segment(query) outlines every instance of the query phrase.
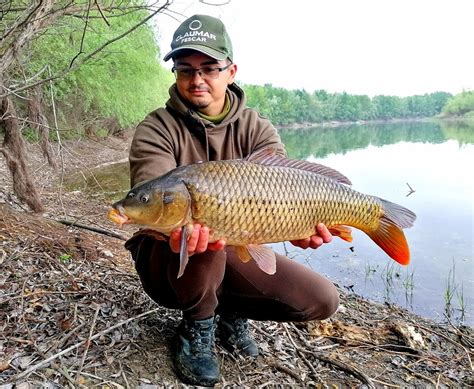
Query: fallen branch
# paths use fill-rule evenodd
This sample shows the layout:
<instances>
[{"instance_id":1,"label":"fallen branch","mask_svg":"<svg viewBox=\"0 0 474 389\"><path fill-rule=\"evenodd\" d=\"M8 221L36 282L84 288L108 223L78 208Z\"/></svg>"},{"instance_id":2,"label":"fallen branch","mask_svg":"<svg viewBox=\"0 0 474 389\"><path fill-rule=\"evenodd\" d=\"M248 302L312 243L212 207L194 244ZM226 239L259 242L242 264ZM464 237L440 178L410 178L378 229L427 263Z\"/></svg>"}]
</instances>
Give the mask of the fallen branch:
<instances>
[{"instance_id":1,"label":"fallen branch","mask_svg":"<svg viewBox=\"0 0 474 389\"><path fill-rule=\"evenodd\" d=\"M129 239L128 238L121 235L112 231L97 227L87 225L73 221L66 220L62 219L58 220L54 220L62 224L74 227L76 227L84 229L112 237L125 241Z\"/></svg>"}]
</instances>

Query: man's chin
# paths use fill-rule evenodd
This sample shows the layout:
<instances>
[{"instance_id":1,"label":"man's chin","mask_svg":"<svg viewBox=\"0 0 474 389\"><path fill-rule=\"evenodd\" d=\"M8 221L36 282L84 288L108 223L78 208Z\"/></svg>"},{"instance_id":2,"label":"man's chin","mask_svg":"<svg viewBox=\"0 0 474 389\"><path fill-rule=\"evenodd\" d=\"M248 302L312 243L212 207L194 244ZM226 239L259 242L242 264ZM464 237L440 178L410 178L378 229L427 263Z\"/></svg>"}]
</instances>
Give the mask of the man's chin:
<instances>
[{"instance_id":1,"label":"man's chin","mask_svg":"<svg viewBox=\"0 0 474 389\"><path fill-rule=\"evenodd\" d=\"M201 101L194 99L190 101L190 102L192 106L195 110L201 110L206 108L209 107L210 103L205 101Z\"/></svg>"}]
</instances>

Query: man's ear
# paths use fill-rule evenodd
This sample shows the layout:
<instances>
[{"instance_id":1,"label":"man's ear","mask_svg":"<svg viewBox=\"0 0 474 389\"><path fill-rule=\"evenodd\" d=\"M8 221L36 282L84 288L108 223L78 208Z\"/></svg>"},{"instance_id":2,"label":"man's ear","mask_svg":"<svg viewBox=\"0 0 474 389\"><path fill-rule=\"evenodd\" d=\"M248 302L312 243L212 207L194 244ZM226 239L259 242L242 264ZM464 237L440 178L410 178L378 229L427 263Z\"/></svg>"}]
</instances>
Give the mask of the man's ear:
<instances>
[{"instance_id":1,"label":"man's ear","mask_svg":"<svg viewBox=\"0 0 474 389\"><path fill-rule=\"evenodd\" d=\"M228 85L230 85L234 82L236 73L237 71L237 65L233 63L229 68L229 76Z\"/></svg>"}]
</instances>

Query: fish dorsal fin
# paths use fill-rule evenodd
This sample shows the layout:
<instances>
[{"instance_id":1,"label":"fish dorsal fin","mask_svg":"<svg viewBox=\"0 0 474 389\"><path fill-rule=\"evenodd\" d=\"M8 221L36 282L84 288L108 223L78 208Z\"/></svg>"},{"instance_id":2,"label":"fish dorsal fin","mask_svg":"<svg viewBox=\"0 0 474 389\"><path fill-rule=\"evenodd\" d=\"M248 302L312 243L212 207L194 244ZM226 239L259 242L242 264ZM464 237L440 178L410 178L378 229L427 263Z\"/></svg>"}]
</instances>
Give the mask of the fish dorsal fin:
<instances>
[{"instance_id":1,"label":"fish dorsal fin","mask_svg":"<svg viewBox=\"0 0 474 389\"><path fill-rule=\"evenodd\" d=\"M258 164L269 166L276 166L287 167L301 170L305 170L328 177L340 183L351 185L351 181L341 173L336 170L320 164L306 161L286 158L276 154L276 148L264 148L253 153L246 158L247 161Z\"/></svg>"}]
</instances>

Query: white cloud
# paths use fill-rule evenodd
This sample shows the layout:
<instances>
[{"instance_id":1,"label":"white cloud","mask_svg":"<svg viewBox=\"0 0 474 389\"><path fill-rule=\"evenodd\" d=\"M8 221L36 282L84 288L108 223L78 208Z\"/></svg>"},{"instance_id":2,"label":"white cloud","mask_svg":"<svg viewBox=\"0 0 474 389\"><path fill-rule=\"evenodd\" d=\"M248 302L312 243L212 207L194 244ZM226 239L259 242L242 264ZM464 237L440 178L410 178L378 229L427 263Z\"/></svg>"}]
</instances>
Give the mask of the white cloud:
<instances>
[{"instance_id":1,"label":"white cloud","mask_svg":"<svg viewBox=\"0 0 474 389\"><path fill-rule=\"evenodd\" d=\"M269 0L232 0L229 4L217 7L207 5L197 1L177 1L171 6L172 10L184 14L178 17L180 21L196 13L206 13L221 18L226 25L234 45L234 59L238 66L238 80L247 83L260 84L269 83L291 89L304 88L309 91L324 89L333 92L343 92L373 95L379 94L403 96L441 91L458 93L465 89L474 90L474 28L472 22L474 11L474 1L468 0L298 0L279 2ZM157 22L162 34L160 43L163 53L168 50L172 35L179 22L167 15L158 15Z\"/></svg>"}]
</instances>

